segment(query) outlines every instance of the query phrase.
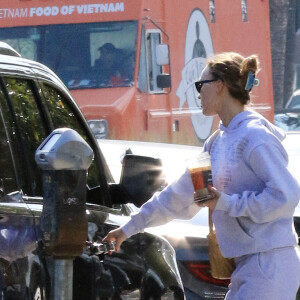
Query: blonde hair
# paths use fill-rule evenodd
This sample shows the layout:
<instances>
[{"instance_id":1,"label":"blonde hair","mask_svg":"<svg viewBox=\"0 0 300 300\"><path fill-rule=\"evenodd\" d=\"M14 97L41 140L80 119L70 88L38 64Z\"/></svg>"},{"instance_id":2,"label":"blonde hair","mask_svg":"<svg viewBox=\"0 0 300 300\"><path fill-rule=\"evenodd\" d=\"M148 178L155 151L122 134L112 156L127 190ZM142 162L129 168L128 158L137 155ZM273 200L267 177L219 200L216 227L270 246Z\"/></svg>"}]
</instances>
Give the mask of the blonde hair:
<instances>
[{"instance_id":1,"label":"blonde hair","mask_svg":"<svg viewBox=\"0 0 300 300\"><path fill-rule=\"evenodd\" d=\"M225 52L216 55L207 61L207 65L211 73L214 77L223 81L226 85L231 96L238 100L243 104L249 103L250 99L250 90L245 90L246 83L248 78L249 72L253 72L254 76L259 72L259 61L257 55L252 55L246 58L241 55L237 53L231 52Z\"/></svg>"}]
</instances>

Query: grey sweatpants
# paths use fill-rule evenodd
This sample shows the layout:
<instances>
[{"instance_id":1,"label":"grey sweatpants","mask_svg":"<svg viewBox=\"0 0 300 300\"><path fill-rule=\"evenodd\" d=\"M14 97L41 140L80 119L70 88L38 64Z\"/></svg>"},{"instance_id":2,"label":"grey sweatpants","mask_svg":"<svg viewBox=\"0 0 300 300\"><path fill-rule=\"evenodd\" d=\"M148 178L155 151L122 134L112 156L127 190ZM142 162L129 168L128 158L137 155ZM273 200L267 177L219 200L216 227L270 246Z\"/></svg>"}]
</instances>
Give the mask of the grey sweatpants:
<instances>
[{"instance_id":1,"label":"grey sweatpants","mask_svg":"<svg viewBox=\"0 0 300 300\"><path fill-rule=\"evenodd\" d=\"M300 251L298 246L276 249L251 255L246 255L236 259L236 268L231 277L231 283L229 286L229 290L224 300L295 300L297 291L300 284Z\"/></svg>"}]
</instances>

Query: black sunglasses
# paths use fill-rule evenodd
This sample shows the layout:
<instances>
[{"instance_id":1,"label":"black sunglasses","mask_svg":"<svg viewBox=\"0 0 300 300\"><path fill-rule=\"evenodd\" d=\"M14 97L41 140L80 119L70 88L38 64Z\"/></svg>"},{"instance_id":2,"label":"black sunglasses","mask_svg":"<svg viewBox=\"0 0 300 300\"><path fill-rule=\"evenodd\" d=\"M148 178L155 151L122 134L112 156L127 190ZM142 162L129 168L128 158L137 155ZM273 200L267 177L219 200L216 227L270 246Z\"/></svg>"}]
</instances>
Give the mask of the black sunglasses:
<instances>
[{"instance_id":1,"label":"black sunglasses","mask_svg":"<svg viewBox=\"0 0 300 300\"><path fill-rule=\"evenodd\" d=\"M198 93L200 93L202 88L203 84L212 82L220 80L218 79L213 79L211 80L201 80L194 83L195 85L195 87Z\"/></svg>"}]
</instances>

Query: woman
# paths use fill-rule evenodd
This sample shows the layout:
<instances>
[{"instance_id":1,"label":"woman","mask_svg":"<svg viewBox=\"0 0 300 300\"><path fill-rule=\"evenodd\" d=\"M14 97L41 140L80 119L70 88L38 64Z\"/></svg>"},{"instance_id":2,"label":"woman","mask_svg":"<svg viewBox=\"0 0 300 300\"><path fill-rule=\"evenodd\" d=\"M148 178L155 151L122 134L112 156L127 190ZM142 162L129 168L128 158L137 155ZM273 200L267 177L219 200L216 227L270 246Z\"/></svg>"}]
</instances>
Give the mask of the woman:
<instances>
[{"instance_id":1,"label":"woman","mask_svg":"<svg viewBox=\"0 0 300 300\"><path fill-rule=\"evenodd\" d=\"M217 114L221 120L219 130L206 141L203 151L209 151L211 155L213 182L214 187L209 188L213 199L197 205L201 207L206 206L213 210L213 219L220 248L223 256L235 258L236 268L231 277L231 283L225 300L262 299L294 300L300 283L300 257L293 222L293 214L300 197L300 187L287 169L288 159L287 154L281 143L284 133L258 114L248 110L246 106L250 100L251 88L258 83L254 76L259 70L258 58L253 55L246 58L236 53L222 53L209 60L201 75L201 80L195 83L203 109L203 114L209 116ZM153 196L130 221L119 229L110 232L104 240L116 242L117 250L126 238L148 227L165 223L174 218L190 218L198 211L193 199L194 190L187 170L178 181L173 183L160 193Z\"/></svg>"}]
</instances>

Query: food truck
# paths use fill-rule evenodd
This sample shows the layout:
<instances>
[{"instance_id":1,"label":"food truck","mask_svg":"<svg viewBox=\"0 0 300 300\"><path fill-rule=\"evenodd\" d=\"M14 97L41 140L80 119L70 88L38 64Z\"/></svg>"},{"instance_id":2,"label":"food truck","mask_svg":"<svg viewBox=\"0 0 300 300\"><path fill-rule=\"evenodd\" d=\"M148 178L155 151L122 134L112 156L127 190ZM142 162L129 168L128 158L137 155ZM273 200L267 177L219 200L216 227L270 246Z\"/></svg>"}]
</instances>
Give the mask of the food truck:
<instances>
[{"instance_id":1,"label":"food truck","mask_svg":"<svg viewBox=\"0 0 300 300\"><path fill-rule=\"evenodd\" d=\"M79 106L97 138L159 142L193 145L202 145L205 140L217 127L219 121L217 117L203 115L194 83L199 77L205 65L206 58L216 53L227 51L238 52L245 56L257 54L261 62L261 70L258 75L261 84L253 89L251 108L261 113L272 122L274 113L269 14L269 1L253 0L249 1L241 0L217 0L124 0L120 1L98 0L2 0L0 11L0 40L8 43L24 57L40 61L48 66L61 77Z\"/></svg>"}]
</instances>

